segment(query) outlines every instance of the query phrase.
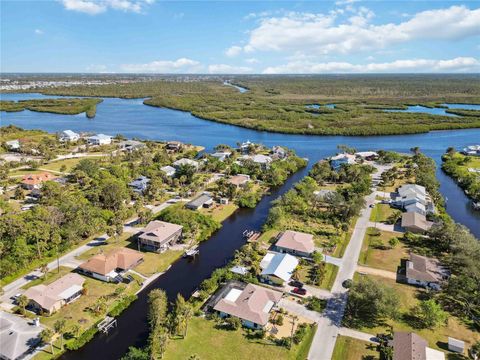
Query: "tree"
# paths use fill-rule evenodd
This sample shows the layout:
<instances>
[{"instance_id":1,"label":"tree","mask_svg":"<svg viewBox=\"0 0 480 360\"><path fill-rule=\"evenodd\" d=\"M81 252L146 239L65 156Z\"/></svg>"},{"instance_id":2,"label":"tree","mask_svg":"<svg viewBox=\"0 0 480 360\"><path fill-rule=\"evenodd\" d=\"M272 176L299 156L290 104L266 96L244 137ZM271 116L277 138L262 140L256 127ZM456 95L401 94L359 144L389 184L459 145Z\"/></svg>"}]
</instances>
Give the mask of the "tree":
<instances>
[{"instance_id":1,"label":"tree","mask_svg":"<svg viewBox=\"0 0 480 360\"><path fill-rule=\"evenodd\" d=\"M58 319L54 324L54 328L55 332L59 334L61 341L61 347L63 351L63 341L64 333L66 325L66 320L64 319Z\"/></svg>"},{"instance_id":2,"label":"tree","mask_svg":"<svg viewBox=\"0 0 480 360\"><path fill-rule=\"evenodd\" d=\"M123 360L148 360L150 359L148 351L146 348L138 348L131 346L130 346L127 353L120 359Z\"/></svg>"},{"instance_id":3,"label":"tree","mask_svg":"<svg viewBox=\"0 0 480 360\"><path fill-rule=\"evenodd\" d=\"M79 336L81 328L80 325L76 324L74 324L70 329L70 334L72 334L76 339Z\"/></svg>"},{"instance_id":4,"label":"tree","mask_svg":"<svg viewBox=\"0 0 480 360\"><path fill-rule=\"evenodd\" d=\"M442 309L441 305L437 303L433 298L429 300L421 301L417 306L413 308L412 312L415 317L419 320L421 326L425 328L434 328L443 323L447 320L447 313Z\"/></svg>"},{"instance_id":5,"label":"tree","mask_svg":"<svg viewBox=\"0 0 480 360\"><path fill-rule=\"evenodd\" d=\"M52 341L53 335L54 335L52 330L47 328L40 332L39 336L42 342L46 344L50 344L51 348L51 352L53 356L54 353L53 343Z\"/></svg>"},{"instance_id":6,"label":"tree","mask_svg":"<svg viewBox=\"0 0 480 360\"><path fill-rule=\"evenodd\" d=\"M399 239L397 237L393 237L391 238L390 238L388 242L391 247L391 248L395 248L399 243Z\"/></svg>"},{"instance_id":7,"label":"tree","mask_svg":"<svg viewBox=\"0 0 480 360\"><path fill-rule=\"evenodd\" d=\"M46 275L48 272L49 271L48 264L42 264L40 267L40 271L42 274L44 280L46 280Z\"/></svg>"},{"instance_id":8,"label":"tree","mask_svg":"<svg viewBox=\"0 0 480 360\"><path fill-rule=\"evenodd\" d=\"M15 189L14 194L14 199L17 200L23 200L25 196L25 193L23 189L19 186L18 185Z\"/></svg>"},{"instance_id":9,"label":"tree","mask_svg":"<svg viewBox=\"0 0 480 360\"><path fill-rule=\"evenodd\" d=\"M239 318L235 317L228 317L225 321L227 328L231 330L238 330L241 326L241 322Z\"/></svg>"},{"instance_id":10,"label":"tree","mask_svg":"<svg viewBox=\"0 0 480 360\"><path fill-rule=\"evenodd\" d=\"M22 316L23 314L24 316L26 311L26 307L29 303L29 299L24 295L20 295L17 300L17 303L20 308Z\"/></svg>"}]
</instances>

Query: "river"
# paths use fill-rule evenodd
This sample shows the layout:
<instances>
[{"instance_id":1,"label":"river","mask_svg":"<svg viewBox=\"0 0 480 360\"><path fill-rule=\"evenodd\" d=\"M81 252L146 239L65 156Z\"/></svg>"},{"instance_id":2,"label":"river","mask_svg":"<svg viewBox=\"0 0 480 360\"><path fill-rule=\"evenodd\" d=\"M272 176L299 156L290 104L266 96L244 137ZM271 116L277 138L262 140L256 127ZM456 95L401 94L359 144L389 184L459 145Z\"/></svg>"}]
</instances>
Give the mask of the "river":
<instances>
[{"instance_id":1,"label":"river","mask_svg":"<svg viewBox=\"0 0 480 360\"><path fill-rule=\"evenodd\" d=\"M256 131L199 119L188 113L142 105L143 99L128 100L107 98L97 108L97 116L93 119L87 119L84 114L73 116L30 112L0 113L1 125L13 124L28 129L37 128L52 132L68 129L76 131L88 131L113 135L120 133L126 136L158 140L177 140L204 146L208 151L220 143L232 145L248 140L269 146L282 145L295 149L299 155L310 159L310 166L319 159L335 154L337 144L345 144L361 150L380 149L408 152L411 147L419 146L423 152L440 163L440 157L448 146L459 148L478 142L480 138L480 129L444 131L410 135L364 137L290 135ZM163 288L172 301L178 292L188 297L197 286L215 269L224 265L244 242L241 233L246 229L259 229L266 219L271 201L287 190L307 173L308 167L293 175L285 184L262 199L255 209L241 209L225 221L222 228L207 241L200 244L200 255L194 262L180 259L163 275L151 284L147 290L139 294L139 298L118 318L118 327L107 336L98 335L80 350L64 354L61 359L119 359L130 346L142 346L146 344L148 330L146 314L148 289ZM442 193L448 200L447 212L457 221L467 226L480 239L480 213L475 213L468 204L468 200L459 187L448 177L438 170ZM1 99L12 100L44 97L38 94L4 94Z\"/></svg>"}]
</instances>

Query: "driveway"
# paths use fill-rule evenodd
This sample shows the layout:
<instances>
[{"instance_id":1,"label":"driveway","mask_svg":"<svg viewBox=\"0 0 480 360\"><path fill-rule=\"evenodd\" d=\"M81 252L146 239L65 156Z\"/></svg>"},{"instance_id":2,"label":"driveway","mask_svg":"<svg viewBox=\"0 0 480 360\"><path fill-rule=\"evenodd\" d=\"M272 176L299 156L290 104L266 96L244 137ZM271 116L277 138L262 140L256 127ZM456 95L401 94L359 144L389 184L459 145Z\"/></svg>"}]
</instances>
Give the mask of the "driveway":
<instances>
[{"instance_id":1,"label":"driveway","mask_svg":"<svg viewBox=\"0 0 480 360\"><path fill-rule=\"evenodd\" d=\"M378 339L373 335L355 330L343 327L339 329L339 335L350 337L360 340L368 342L370 342L378 344Z\"/></svg>"},{"instance_id":2,"label":"driveway","mask_svg":"<svg viewBox=\"0 0 480 360\"><path fill-rule=\"evenodd\" d=\"M318 327L311 346L308 357L309 360L330 360L332 356L336 340L338 336L348 296L347 291L342 285L343 281L348 279L352 279L357 267L358 260L361 250L366 231L369 226L369 220L372 209L370 205L375 203L376 188L372 188L372 193L365 197L366 202L366 206L362 211L356 223L349 243L347 247L336 278L332 288L333 297L328 300L326 309L318 323ZM372 175L372 179L379 179L382 173L390 167L375 165L378 171Z\"/></svg>"}]
</instances>

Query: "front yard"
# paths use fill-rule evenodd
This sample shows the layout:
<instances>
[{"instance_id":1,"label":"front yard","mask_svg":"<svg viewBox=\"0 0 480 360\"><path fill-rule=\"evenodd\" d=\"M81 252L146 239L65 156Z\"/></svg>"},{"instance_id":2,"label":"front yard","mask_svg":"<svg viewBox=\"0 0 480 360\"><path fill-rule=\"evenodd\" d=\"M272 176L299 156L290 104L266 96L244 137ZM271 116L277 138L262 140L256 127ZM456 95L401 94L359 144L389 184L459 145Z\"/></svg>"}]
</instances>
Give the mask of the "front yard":
<instances>
[{"instance_id":1,"label":"front yard","mask_svg":"<svg viewBox=\"0 0 480 360\"><path fill-rule=\"evenodd\" d=\"M394 209L388 204L376 204L374 208L372 210L370 218L370 221L375 222L386 222L389 218L392 215L399 210Z\"/></svg>"},{"instance_id":2,"label":"front yard","mask_svg":"<svg viewBox=\"0 0 480 360\"><path fill-rule=\"evenodd\" d=\"M215 322L204 318L195 317L190 320L188 327L188 332L185 339L170 340L167 346L167 350L164 358L168 360L184 360L189 358L194 355L201 359L218 360L231 359L240 360L263 359L306 359L314 334L314 330L310 328L304 339L299 345L294 345L290 351L285 347L274 345L270 341L262 339L253 339L249 337L244 329L234 330L226 330L217 327Z\"/></svg>"},{"instance_id":3,"label":"front yard","mask_svg":"<svg viewBox=\"0 0 480 360\"><path fill-rule=\"evenodd\" d=\"M379 352L376 349L376 345L371 343L349 337L342 336L338 336L336 342L334 350L332 357L332 360L378 360L380 356Z\"/></svg>"},{"instance_id":4,"label":"front yard","mask_svg":"<svg viewBox=\"0 0 480 360\"><path fill-rule=\"evenodd\" d=\"M338 272L338 266L328 263L325 264L325 273L319 285L314 284L315 278L313 268L314 264L309 262L307 263L305 262L301 265L300 265L297 271L299 280L304 283L309 285L328 290L331 290L332 287Z\"/></svg>"},{"instance_id":5,"label":"front yard","mask_svg":"<svg viewBox=\"0 0 480 360\"><path fill-rule=\"evenodd\" d=\"M366 233L358 263L375 268L396 272L398 267L401 263L401 259L408 257L408 250L404 244L400 240L397 245L393 247L389 244L389 240L397 237L401 237L401 234L384 231L379 231L379 235L375 235L377 230L373 228L369 228Z\"/></svg>"}]
</instances>

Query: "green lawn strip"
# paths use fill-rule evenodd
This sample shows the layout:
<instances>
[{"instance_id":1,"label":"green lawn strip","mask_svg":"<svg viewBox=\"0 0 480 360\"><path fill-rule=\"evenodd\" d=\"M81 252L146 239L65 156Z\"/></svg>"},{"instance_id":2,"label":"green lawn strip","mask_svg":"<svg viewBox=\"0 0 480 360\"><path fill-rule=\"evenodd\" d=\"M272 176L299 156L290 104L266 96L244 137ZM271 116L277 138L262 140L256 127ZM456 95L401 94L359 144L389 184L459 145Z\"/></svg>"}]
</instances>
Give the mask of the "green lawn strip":
<instances>
[{"instance_id":1,"label":"green lawn strip","mask_svg":"<svg viewBox=\"0 0 480 360\"><path fill-rule=\"evenodd\" d=\"M375 360L379 359L379 352L375 349L375 345L371 343L349 337L342 336L338 336L336 342L334 350L332 357L332 360L362 360L364 359Z\"/></svg>"},{"instance_id":2,"label":"green lawn strip","mask_svg":"<svg viewBox=\"0 0 480 360\"><path fill-rule=\"evenodd\" d=\"M345 233L343 235L343 240L338 244L337 245L332 255L335 257L339 257L339 258L343 257L343 256L348 245L354 230L356 223L358 219L358 215L357 217L353 217L350 221L349 230Z\"/></svg>"},{"instance_id":3,"label":"green lawn strip","mask_svg":"<svg viewBox=\"0 0 480 360\"><path fill-rule=\"evenodd\" d=\"M401 242L393 248L389 248L390 246L388 242L391 238L398 237L402 235L393 232L381 231L379 236L374 236L374 228L368 228L363 242L362 249L359 259L359 263L365 265L380 269L396 272L399 265L402 259L408 256L408 251L404 244Z\"/></svg>"},{"instance_id":4,"label":"green lawn strip","mask_svg":"<svg viewBox=\"0 0 480 360\"><path fill-rule=\"evenodd\" d=\"M276 359L304 359L313 338L313 331L310 330L303 342L289 350L285 347L276 346L266 340L252 339L247 339L245 330L241 329L236 331L231 331L223 329L217 329L214 321L203 319L205 318L194 317L189 322L187 335L185 339L171 339L168 343L164 359L169 360L184 360L195 354L201 359L218 360L230 359L243 360L249 360L253 358Z\"/></svg>"},{"instance_id":5,"label":"green lawn strip","mask_svg":"<svg viewBox=\"0 0 480 360\"><path fill-rule=\"evenodd\" d=\"M19 169L10 172L7 174L11 177L16 176L17 178L18 176L20 180L22 175L23 176L31 174L38 174L46 172L43 170L23 169ZM57 176L59 175L52 172L52 174Z\"/></svg>"},{"instance_id":6,"label":"green lawn strip","mask_svg":"<svg viewBox=\"0 0 480 360\"><path fill-rule=\"evenodd\" d=\"M152 276L153 274L166 271L170 265L174 263L176 260L182 256L183 252L179 250L168 250L162 253L144 252L144 261L134 269L137 273L138 272L147 277Z\"/></svg>"},{"instance_id":7,"label":"green lawn strip","mask_svg":"<svg viewBox=\"0 0 480 360\"><path fill-rule=\"evenodd\" d=\"M390 215L391 215L395 212L394 211L389 204L376 204L374 208L372 210L370 218L370 221L375 222L386 222Z\"/></svg>"},{"instance_id":8,"label":"green lawn strip","mask_svg":"<svg viewBox=\"0 0 480 360\"><path fill-rule=\"evenodd\" d=\"M20 288L27 290L26 289L40 284L44 284L47 285L51 283L72 271L72 269L67 267L61 266L60 267L45 274L45 280L43 277L33 280L29 282Z\"/></svg>"},{"instance_id":9,"label":"green lawn strip","mask_svg":"<svg viewBox=\"0 0 480 360\"><path fill-rule=\"evenodd\" d=\"M363 327L358 330L371 334L386 333L389 327L392 326L394 331L406 331L414 332L426 339L431 347L442 351L446 351L445 344L449 336L466 342L467 349L477 341L480 341L480 333L473 331L469 328L456 317L450 314L449 315L447 324L438 327L434 329L418 329L413 327L407 322L408 318L407 316L411 309L419 303L418 297L426 290L405 284L398 283L393 280L373 275L359 275L357 273L354 280L360 276L367 276L376 282L381 283L394 289L397 293L400 305L399 310L401 314L398 320L388 320L382 325L371 328Z\"/></svg>"},{"instance_id":10,"label":"green lawn strip","mask_svg":"<svg viewBox=\"0 0 480 360\"><path fill-rule=\"evenodd\" d=\"M234 213L238 208L238 206L232 203L225 205L221 205L212 209L201 209L201 212L207 215L213 216L211 217L218 222L222 222Z\"/></svg>"},{"instance_id":11,"label":"green lawn strip","mask_svg":"<svg viewBox=\"0 0 480 360\"><path fill-rule=\"evenodd\" d=\"M260 237L257 240L258 243L263 244L269 244L271 240L277 236L280 232L280 231L275 229L271 229L262 233Z\"/></svg>"},{"instance_id":12,"label":"green lawn strip","mask_svg":"<svg viewBox=\"0 0 480 360\"><path fill-rule=\"evenodd\" d=\"M319 287L324 289L331 290L332 287L337 275L339 269L338 266L328 263L326 264L325 265L325 271L326 269L325 275Z\"/></svg>"}]
</instances>

